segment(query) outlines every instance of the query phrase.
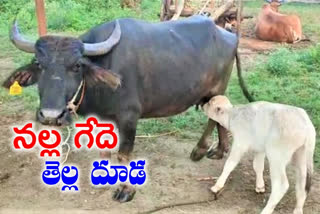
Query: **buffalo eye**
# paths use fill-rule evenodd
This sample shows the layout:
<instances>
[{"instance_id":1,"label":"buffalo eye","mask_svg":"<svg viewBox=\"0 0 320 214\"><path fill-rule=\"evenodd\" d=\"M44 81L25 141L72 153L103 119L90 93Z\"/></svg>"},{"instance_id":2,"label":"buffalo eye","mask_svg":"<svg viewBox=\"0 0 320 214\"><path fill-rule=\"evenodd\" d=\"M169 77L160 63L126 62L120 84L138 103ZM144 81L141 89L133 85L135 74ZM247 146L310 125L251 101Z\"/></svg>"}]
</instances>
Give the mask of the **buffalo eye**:
<instances>
[{"instance_id":1,"label":"buffalo eye","mask_svg":"<svg viewBox=\"0 0 320 214\"><path fill-rule=\"evenodd\" d=\"M72 71L73 69L73 72L79 72L82 66L82 65L79 61L79 63L74 64Z\"/></svg>"},{"instance_id":2,"label":"buffalo eye","mask_svg":"<svg viewBox=\"0 0 320 214\"><path fill-rule=\"evenodd\" d=\"M41 66L38 60L36 59L35 58L34 63L37 67L41 69Z\"/></svg>"}]
</instances>

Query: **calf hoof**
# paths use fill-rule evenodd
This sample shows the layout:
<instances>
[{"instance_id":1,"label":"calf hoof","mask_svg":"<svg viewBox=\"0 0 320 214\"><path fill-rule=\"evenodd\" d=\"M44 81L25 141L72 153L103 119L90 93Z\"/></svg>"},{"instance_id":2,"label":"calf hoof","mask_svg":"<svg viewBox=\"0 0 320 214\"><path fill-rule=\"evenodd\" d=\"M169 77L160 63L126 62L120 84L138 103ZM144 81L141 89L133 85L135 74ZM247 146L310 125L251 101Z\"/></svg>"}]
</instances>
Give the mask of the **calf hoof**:
<instances>
[{"instance_id":1,"label":"calf hoof","mask_svg":"<svg viewBox=\"0 0 320 214\"><path fill-rule=\"evenodd\" d=\"M221 188L217 188L217 186L211 186L213 187L209 188L209 190L214 196L214 200L217 200L219 195L220 195L223 189L223 187Z\"/></svg>"},{"instance_id":2,"label":"calf hoof","mask_svg":"<svg viewBox=\"0 0 320 214\"><path fill-rule=\"evenodd\" d=\"M135 188L131 186L123 184L121 184L119 188L114 192L113 196L113 200L117 201L121 203L128 202L132 200L133 199L136 192Z\"/></svg>"},{"instance_id":3,"label":"calf hoof","mask_svg":"<svg viewBox=\"0 0 320 214\"><path fill-rule=\"evenodd\" d=\"M255 188L255 192L259 194L265 193L265 187L264 186L262 187L257 187Z\"/></svg>"},{"instance_id":4,"label":"calf hoof","mask_svg":"<svg viewBox=\"0 0 320 214\"><path fill-rule=\"evenodd\" d=\"M295 214L303 214L303 209L301 208L295 208L294 212L292 213Z\"/></svg>"},{"instance_id":5,"label":"calf hoof","mask_svg":"<svg viewBox=\"0 0 320 214\"><path fill-rule=\"evenodd\" d=\"M195 147L194 148L190 155L190 159L193 161L198 161L202 159L206 154L207 152L207 148L200 148L197 146Z\"/></svg>"},{"instance_id":6,"label":"calf hoof","mask_svg":"<svg viewBox=\"0 0 320 214\"><path fill-rule=\"evenodd\" d=\"M207 158L212 159L219 160L223 158L224 157L224 153L223 151L211 148L210 151L209 149L206 155Z\"/></svg>"}]
</instances>

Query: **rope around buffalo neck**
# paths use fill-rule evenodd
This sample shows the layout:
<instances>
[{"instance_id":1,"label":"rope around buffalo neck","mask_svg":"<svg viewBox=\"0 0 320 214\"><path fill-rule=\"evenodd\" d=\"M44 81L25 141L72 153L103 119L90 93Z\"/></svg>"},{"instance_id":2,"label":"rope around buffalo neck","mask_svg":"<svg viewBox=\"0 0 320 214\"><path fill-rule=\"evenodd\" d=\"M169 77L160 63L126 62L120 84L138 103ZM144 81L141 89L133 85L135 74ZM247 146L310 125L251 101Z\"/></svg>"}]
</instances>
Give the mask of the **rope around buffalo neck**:
<instances>
[{"instance_id":1,"label":"rope around buffalo neck","mask_svg":"<svg viewBox=\"0 0 320 214\"><path fill-rule=\"evenodd\" d=\"M76 113L79 107L82 102L84 96L85 86L85 82L86 81L82 80L77 90L72 99L68 102L67 107L69 110L77 116L77 113ZM75 105L74 103L76 99L80 92L81 88L82 88L81 96L79 101L78 104Z\"/></svg>"},{"instance_id":2,"label":"rope around buffalo neck","mask_svg":"<svg viewBox=\"0 0 320 214\"><path fill-rule=\"evenodd\" d=\"M62 161L61 165L62 165L67 161L70 150L70 145L68 143L69 139L71 135L71 131L69 127L67 127L68 131L68 135L66 139L63 143L62 145L61 143L61 146L66 145L68 149L64 160Z\"/></svg>"}]
</instances>

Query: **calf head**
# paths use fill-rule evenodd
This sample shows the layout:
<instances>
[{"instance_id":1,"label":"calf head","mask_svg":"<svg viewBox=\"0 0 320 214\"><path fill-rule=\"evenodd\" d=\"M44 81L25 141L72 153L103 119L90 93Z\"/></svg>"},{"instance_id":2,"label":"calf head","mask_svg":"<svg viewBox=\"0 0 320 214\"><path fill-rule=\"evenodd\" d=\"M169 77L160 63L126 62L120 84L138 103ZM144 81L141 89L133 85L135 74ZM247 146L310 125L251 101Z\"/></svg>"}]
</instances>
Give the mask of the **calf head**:
<instances>
[{"instance_id":1,"label":"calf head","mask_svg":"<svg viewBox=\"0 0 320 214\"><path fill-rule=\"evenodd\" d=\"M276 1L272 1L270 4L271 9L275 12L279 12L279 9L278 9L281 5L281 3L275 0Z\"/></svg>"},{"instance_id":2,"label":"calf head","mask_svg":"<svg viewBox=\"0 0 320 214\"><path fill-rule=\"evenodd\" d=\"M278 9L281 5L281 3L276 0L274 0L267 4L264 4L262 7L263 11L272 11L278 13L279 11L279 9Z\"/></svg>"},{"instance_id":3,"label":"calf head","mask_svg":"<svg viewBox=\"0 0 320 214\"><path fill-rule=\"evenodd\" d=\"M10 38L14 45L19 49L26 52L35 54L33 59L30 63L19 68L4 82L3 86L9 88L14 81L18 81L21 86L28 86L38 82L38 88L40 99L40 105L36 115L38 121L46 125L61 125L70 123L71 119L69 109L67 108L69 101L78 96L80 90L85 90L85 82L87 86L95 82L100 81L105 83L113 89L116 89L120 84L120 78L109 70L107 70L92 63L86 56L94 56L106 54L114 46L119 42L121 34L119 23L116 21L115 29L109 38L103 42L91 44L87 44L76 38L55 36L45 36L38 39L35 43L26 40L20 33L16 21L12 28Z\"/></svg>"},{"instance_id":4,"label":"calf head","mask_svg":"<svg viewBox=\"0 0 320 214\"><path fill-rule=\"evenodd\" d=\"M218 122L218 123L226 128L228 128L228 121L229 117L228 113L231 108L233 107L232 105L226 96L224 96L218 95L220 96L216 96L210 99L210 101L203 106L203 109L206 115L211 119Z\"/></svg>"}]
</instances>

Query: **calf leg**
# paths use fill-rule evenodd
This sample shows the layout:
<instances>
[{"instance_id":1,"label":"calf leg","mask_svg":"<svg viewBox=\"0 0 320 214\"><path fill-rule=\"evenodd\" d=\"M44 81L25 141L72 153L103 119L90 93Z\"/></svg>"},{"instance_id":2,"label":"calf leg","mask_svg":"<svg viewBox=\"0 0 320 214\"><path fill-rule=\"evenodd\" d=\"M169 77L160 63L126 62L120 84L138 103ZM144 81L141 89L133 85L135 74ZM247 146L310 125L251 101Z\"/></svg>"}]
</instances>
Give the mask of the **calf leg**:
<instances>
[{"instance_id":1,"label":"calf leg","mask_svg":"<svg viewBox=\"0 0 320 214\"><path fill-rule=\"evenodd\" d=\"M265 185L263 177L264 165L265 153L261 152L262 153L256 153L254 157L253 163L253 167L256 174L256 187L255 189L256 193L264 193L265 191Z\"/></svg>"},{"instance_id":2,"label":"calf leg","mask_svg":"<svg viewBox=\"0 0 320 214\"><path fill-rule=\"evenodd\" d=\"M283 197L284 195L287 191L289 187L289 185L286 173L286 167L289 160L286 159L285 154L283 154L275 152L276 153L270 154L267 153L269 162L270 169L270 173L272 188L271 194L266 206L265 207L261 213L262 214L272 214L276 206ZM279 157L285 157L281 158L279 161Z\"/></svg>"},{"instance_id":3,"label":"calf leg","mask_svg":"<svg viewBox=\"0 0 320 214\"><path fill-rule=\"evenodd\" d=\"M127 111L122 113L117 120L118 122L119 129L120 135L120 145L118 155L118 159L121 164L126 164L128 165L130 158L129 156L133 149L136 131L137 121L138 123L139 114L134 111L127 110ZM128 184L122 184L115 192L113 196L113 199L120 202L126 202L132 200L134 196L136 191L134 187Z\"/></svg>"},{"instance_id":4,"label":"calf leg","mask_svg":"<svg viewBox=\"0 0 320 214\"><path fill-rule=\"evenodd\" d=\"M226 181L230 174L238 164L240 160L244 153L248 150L248 146L244 143L245 144L241 144L235 141L232 147L231 152L224 166L222 174L221 174L216 183L211 189L211 191L215 194L217 194L224 186Z\"/></svg>"},{"instance_id":5,"label":"calf leg","mask_svg":"<svg viewBox=\"0 0 320 214\"><path fill-rule=\"evenodd\" d=\"M208 148L208 138L211 136L214 129L217 123L214 121L210 119L209 118L207 126L202 136L197 144L194 148L190 156L191 160L195 161L199 161L201 159L206 155Z\"/></svg>"},{"instance_id":6,"label":"calf leg","mask_svg":"<svg viewBox=\"0 0 320 214\"><path fill-rule=\"evenodd\" d=\"M307 171L307 163L306 165L307 160L306 155L305 146L303 146L296 151L294 159L295 163L294 162L296 169L296 206L294 212L294 214L303 214L303 208L307 195L306 187Z\"/></svg>"}]
</instances>

